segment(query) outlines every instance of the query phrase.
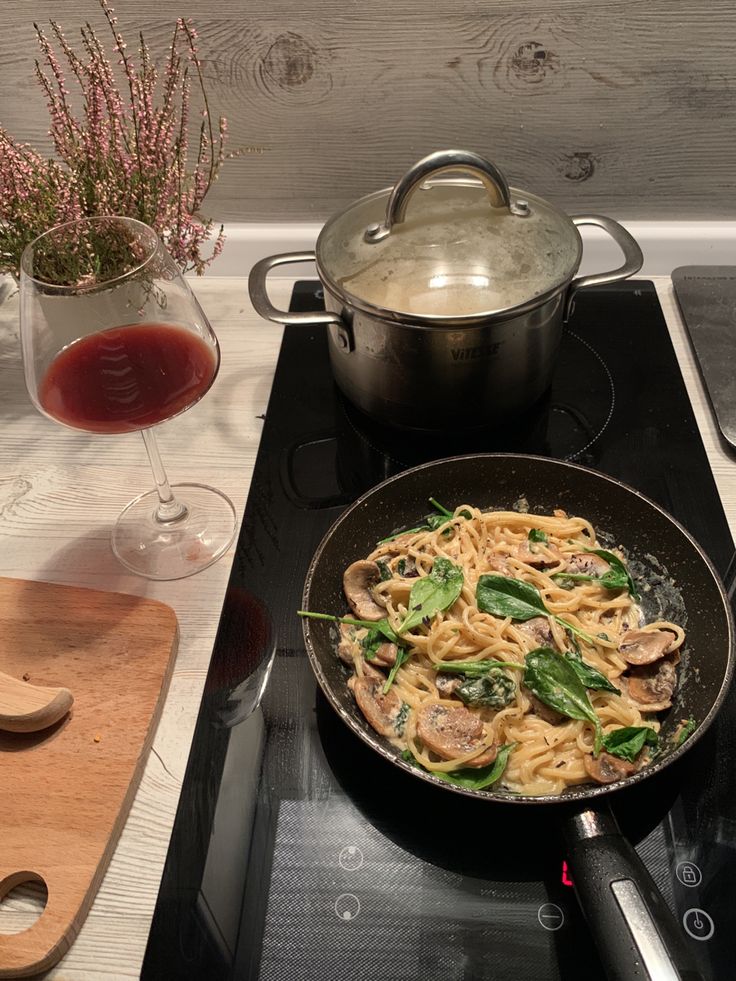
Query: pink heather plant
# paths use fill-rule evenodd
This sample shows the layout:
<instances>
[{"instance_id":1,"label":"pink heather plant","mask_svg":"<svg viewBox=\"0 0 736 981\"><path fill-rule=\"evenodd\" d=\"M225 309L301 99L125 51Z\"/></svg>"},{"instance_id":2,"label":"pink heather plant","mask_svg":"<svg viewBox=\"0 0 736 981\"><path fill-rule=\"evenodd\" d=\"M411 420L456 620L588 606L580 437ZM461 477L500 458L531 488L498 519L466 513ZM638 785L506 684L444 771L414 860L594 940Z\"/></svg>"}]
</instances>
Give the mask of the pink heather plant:
<instances>
[{"instance_id":1,"label":"pink heather plant","mask_svg":"<svg viewBox=\"0 0 736 981\"><path fill-rule=\"evenodd\" d=\"M213 234L213 222L199 217L200 208L222 165L227 123L222 116L214 133L193 24L185 18L176 21L160 88L159 77L144 39L140 34L137 63L128 53L109 0L99 0L110 28L118 58L123 94L101 41L89 25L81 29L83 55L75 54L55 21L50 24L61 58L38 25L34 24L43 58L36 62L36 75L45 93L51 121L50 133L59 160L44 158L27 145L16 142L0 125L0 272L19 273L20 258L25 245L52 226L86 216L115 215L137 218L156 229L180 268L200 274L220 254L225 240L221 225L207 259L199 251ZM189 130L192 76L196 81L203 103L195 155L190 149ZM62 60L72 85L81 93L81 114L75 116Z\"/></svg>"}]
</instances>

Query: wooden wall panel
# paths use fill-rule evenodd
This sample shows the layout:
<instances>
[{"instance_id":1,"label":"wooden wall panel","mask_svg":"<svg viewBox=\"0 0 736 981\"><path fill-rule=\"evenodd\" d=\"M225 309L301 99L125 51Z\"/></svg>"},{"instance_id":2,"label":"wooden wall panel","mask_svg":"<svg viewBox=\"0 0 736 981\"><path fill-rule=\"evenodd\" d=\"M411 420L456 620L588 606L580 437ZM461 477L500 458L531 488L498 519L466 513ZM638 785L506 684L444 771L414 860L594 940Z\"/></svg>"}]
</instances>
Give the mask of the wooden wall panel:
<instances>
[{"instance_id":1,"label":"wooden wall panel","mask_svg":"<svg viewBox=\"0 0 736 981\"><path fill-rule=\"evenodd\" d=\"M424 0L250 0L225 0L221 3L119 0L120 25L131 39L141 27L157 53L163 52L175 17L183 13L195 18L213 106L229 118L230 148L240 155L228 161L206 207L217 218L237 220L322 219L361 194L393 182L409 164L431 150L453 146L484 152L506 172L512 184L542 193L569 210L597 210L625 217L733 218L736 207L736 9L733 0L585 0L516 0L446 0L440 5ZM0 122L16 136L44 146L47 123L42 96L31 81L35 46L31 20L56 17L71 39L82 21L101 22L94 0L4 0L0 52Z\"/></svg>"}]
</instances>

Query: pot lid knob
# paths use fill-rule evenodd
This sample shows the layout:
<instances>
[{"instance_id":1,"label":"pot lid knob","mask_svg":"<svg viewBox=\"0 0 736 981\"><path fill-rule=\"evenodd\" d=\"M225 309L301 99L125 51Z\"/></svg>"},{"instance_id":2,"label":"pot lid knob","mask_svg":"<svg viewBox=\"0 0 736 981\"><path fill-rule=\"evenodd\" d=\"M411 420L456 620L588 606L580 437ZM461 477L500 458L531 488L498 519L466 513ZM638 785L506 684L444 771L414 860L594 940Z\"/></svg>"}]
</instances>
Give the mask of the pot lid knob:
<instances>
[{"instance_id":1,"label":"pot lid knob","mask_svg":"<svg viewBox=\"0 0 736 981\"><path fill-rule=\"evenodd\" d=\"M410 168L395 185L388 201L385 220L382 224L373 223L365 229L364 238L366 242L380 242L389 235L393 226L404 221L409 201L416 190L429 177L462 170L470 172L487 189L491 206L495 208L503 208L522 219L532 214L528 202L520 200L512 201L508 184L503 174L494 164L474 152L459 150L436 151L421 159ZM458 178L457 183L465 183L467 179Z\"/></svg>"}]
</instances>

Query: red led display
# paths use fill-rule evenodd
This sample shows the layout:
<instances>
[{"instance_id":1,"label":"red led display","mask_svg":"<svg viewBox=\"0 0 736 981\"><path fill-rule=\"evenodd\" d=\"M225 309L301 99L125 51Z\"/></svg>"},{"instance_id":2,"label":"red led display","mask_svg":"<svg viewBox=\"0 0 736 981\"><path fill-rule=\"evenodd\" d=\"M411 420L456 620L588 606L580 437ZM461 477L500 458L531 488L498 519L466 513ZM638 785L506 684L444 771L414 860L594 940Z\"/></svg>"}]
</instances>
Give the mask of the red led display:
<instances>
[{"instance_id":1,"label":"red led display","mask_svg":"<svg viewBox=\"0 0 736 981\"><path fill-rule=\"evenodd\" d=\"M566 886L571 887L574 885L572 878L569 875L567 862L563 861L562 866L561 882Z\"/></svg>"}]
</instances>

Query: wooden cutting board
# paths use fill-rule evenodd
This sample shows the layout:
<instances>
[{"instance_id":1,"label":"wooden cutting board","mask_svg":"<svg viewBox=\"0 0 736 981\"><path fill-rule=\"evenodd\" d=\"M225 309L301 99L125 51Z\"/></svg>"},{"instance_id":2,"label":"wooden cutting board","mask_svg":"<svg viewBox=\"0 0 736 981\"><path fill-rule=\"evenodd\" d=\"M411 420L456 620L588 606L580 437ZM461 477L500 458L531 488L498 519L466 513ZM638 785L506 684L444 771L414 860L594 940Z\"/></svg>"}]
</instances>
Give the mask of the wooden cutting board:
<instances>
[{"instance_id":1,"label":"wooden cutting board","mask_svg":"<svg viewBox=\"0 0 736 981\"><path fill-rule=\"evenodd\" d=\"M29 976L53 966L70 947L90 907L132 803L162 707L174 661L178 632L175 611L162 603L134 596L0 577L0 670L38 685L70 688L75 700L70 715L45 732L26 734L0 732L0 899L22 882L43 880L49 893L44 912L31 928L14 935L0 934L0 978Z\"/></svg>"}]
</instances>

